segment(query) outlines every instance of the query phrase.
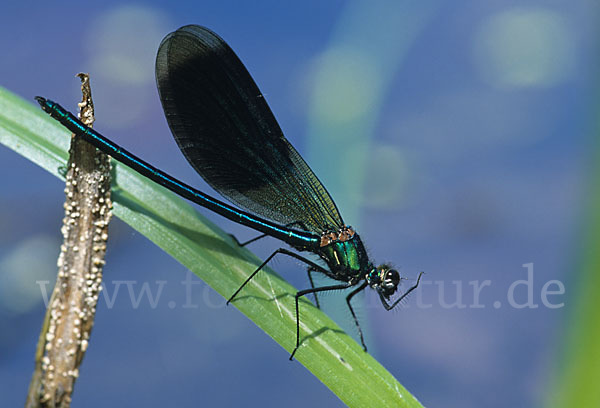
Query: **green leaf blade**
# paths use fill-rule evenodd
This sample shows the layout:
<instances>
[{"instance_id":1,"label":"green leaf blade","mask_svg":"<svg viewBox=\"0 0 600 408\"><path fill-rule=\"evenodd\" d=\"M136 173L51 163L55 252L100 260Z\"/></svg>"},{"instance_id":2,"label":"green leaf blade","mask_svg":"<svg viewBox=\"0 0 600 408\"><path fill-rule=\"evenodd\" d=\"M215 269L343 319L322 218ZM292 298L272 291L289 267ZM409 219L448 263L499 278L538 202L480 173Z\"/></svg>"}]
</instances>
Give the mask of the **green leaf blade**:
<instances>
[{"instance_id":1,"label":"green leaf blade","mask_svg":"<svg viewBox=\"0 0 600 408\"><path fill-rule=\"evenodd\" d=\"M260 264L260 260L247 250L236 245L228 235L206 219L187 203L176 195L118 163L113 162L113 213L145 236L188 268L224 297L228 298ZM330 319L304 298L301 302L301 345L295 357L350 407L422 407L420 403L388 372ZM62 179L60 168L66 166L70 133L39 109L0 87L0 142ZM295 342L295 325L294 288L271 269L267 268L246 286L232 304L289 352L293 349Z\"/></svg>"}]
</instances>

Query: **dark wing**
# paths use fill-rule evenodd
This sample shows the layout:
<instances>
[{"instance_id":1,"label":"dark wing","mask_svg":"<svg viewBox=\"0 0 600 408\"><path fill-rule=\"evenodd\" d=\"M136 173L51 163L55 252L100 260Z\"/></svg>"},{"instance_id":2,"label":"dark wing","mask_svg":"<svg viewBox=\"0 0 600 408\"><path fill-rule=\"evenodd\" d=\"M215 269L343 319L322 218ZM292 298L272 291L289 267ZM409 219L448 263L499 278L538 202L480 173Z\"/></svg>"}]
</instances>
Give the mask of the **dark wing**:
<instances>
[{"instance_id":1,"label":"dark wing","mask_svg":"<svg viewBox=\"0 0 600 408\"><path fill-rule=\"evenodd\" d=\"M177 143L190 164L214 189L237 205L264 218L283 224L296 223L295 227L320 234L329 229L338 229L344 225L337 207L324 187L299 154L284 136L264 98L243 64L227 44L213 32L200 26L191 25L183 27L168 35L160 44L156 64L156 76L159 93L168 123Z\"/></svg>"}]
</instances>

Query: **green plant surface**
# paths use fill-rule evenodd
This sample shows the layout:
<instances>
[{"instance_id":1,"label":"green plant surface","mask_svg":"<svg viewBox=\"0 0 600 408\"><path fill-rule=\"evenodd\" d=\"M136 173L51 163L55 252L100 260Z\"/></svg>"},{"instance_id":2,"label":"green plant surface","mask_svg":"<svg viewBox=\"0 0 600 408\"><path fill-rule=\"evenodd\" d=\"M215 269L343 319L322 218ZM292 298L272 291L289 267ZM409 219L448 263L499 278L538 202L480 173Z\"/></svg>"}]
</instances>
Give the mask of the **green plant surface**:
<instances>
[{"instance_id":1,"label":"green plant surface","mask_svg":"<svg viewBox=\"0 0 600 408\"><path fill-rule=\"evenodd\" d=\"M572 277L574 289L569 298L572 302L563 332L563 347L555 377L546 401L546 406L552 408L596 408L600 406L600 339L600 297L597 292L600 285L600 189L598 183L600 179L600 165L599 146L597 136L600 129L600 121L592 126L593 154L590 158L595 167L591 169L589 195L584 218L585 222L581 239L582 246L578 248L578 260L575 265Z\"/></svg>"},{"instance_id":2,"label":"green plant surface","mask_svg":"<svg viewBox=\"0 0 600 408\"><path fill-rule=\"evenodd\" d=\"M238 246L227 234L208 221L184 200L162 187L143 177L127 167L113 161L113 213L149 239L184 265L224 297L228 298L262 262L247 250ZM393 376L320 310L304 298L301 303L301 346L294 357L350 407L419 407L423 406ZM60 178L68 157L69 132L35 106L0 87L0 142ZM295 344L295 321L294 294L297 290L270 269L266 269L248 284L232 304L287 350L291 351Z\"/></svg>"}]
</instances>

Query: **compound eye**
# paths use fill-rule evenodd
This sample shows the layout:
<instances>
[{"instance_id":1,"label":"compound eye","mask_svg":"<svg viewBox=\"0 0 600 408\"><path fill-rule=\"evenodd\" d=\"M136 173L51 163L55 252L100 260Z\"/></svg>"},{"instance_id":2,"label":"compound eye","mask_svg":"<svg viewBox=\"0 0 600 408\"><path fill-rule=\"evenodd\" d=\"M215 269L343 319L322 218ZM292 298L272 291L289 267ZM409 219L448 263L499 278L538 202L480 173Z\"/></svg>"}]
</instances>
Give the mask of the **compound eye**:
<instances>
[{"instance_id":1,"label":"compound eye","mask_svg":"<svg viewBox=\"0 0 600 408\"><path fill-rule=\"evenodd\" d=\"M382 285L386 291L394 291L397 287L400 281L400 277L399 273L395 270L393 269L389 269L391 270L386 271L384 277L382 284Z\"/></svg>"}]
</instances>

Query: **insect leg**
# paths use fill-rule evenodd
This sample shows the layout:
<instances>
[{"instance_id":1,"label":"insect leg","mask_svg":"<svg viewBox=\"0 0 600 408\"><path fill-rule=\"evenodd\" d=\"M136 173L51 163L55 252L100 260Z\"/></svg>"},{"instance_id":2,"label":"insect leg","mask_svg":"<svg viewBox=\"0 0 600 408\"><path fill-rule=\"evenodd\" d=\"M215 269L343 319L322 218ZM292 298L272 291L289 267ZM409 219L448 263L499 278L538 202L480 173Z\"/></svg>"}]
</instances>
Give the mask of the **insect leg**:
<instances>
[{"instance_id":1,"label":"insect leg","mask_svg":"<svg viewBox=\"0 0 600 408\"><path fill-rule=\"evenodd\" d=\"M424 272L420 272L420 273L414 286L411 287L401 296L391 305L389 305L381 293L380 294L380 299L384 307L388 311L392 309L407 296L414 290L418 287L421 278Z\"/></svg>"},{"instance_id":2,"label":"insect leg","mask_svg":"<svg viewBox=\"0 0 600 408\"><path fill-rule=\"evenodd\" d=\"M283 248L279 248L274 252L255 270L227 301L227 305L234 300L237 295L244 287L249 281L253 279L256 274L277 254L282 254L290 256L299 260L307 264L312 269L320 271L324 270L324 268L313 262L305 258L300 255L288 250Z\"/></svg>"},{"instance_id":3,"label":"insect leg","mask_svg":"<svg viewBox=\"0 0 600 408\"><path fill-rule=\"evenodd\" d=\"M307 272L310 284L312 289L316 288L315 287L312 276L312 272L319 272L323 273L323 271L315 269L314 267L310 266L307 268ZM316 306L320 309L320 305L318 299L317 293L315 292L314 294Z\"/></svg>"},{"instance_id":4,"label":"insect leg","mask_svg":"<svg viewBox=\"0 0 600 408\"><path fill-rule=\"evenodd\" d=\"M356 326L358 330L362 346L365 352L368 351L364 340L363 333L356 315L351 304L352 297L366 288L368 284L365 280L359 287L347 295L346 301L353 318Z\"/></svg>"},{"instance_id":5,"label":"insect leg","mask_svg":"<svg viewBox=\"0 0 600 408\"><path fill-rule=\"evenodd\" d=\"M296 318L296 345L294 349L289 358L291 362L300 344L300 338L299 315L299 298L307 294L320 292L327 291L339 290L348 288L354 285L353 283L348 282L336 285L308 289L297 292L295 296Z\"/></svg>"}]
</instances>

